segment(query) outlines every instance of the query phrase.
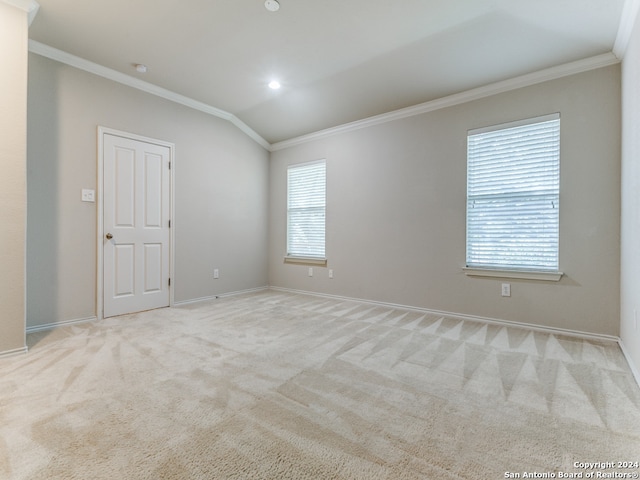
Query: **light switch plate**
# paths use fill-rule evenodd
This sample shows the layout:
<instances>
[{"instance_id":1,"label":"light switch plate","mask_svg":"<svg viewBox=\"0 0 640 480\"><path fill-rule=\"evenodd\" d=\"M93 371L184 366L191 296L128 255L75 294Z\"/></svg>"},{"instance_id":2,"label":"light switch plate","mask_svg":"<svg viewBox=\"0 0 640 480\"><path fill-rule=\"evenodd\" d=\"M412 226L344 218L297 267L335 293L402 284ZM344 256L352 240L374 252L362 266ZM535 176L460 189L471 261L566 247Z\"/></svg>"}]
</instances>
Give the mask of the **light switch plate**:
<instances>
[{"instance_id":1,"label":"light switch plate","mask_svg":"<svg viewBox=\"0 0 640 480\"><path fill-rule=\"evenodd\" d=\"M89 189L82 189L82 201L85 202L95 202L95 190Z\"/></svg>"}]
</instances>

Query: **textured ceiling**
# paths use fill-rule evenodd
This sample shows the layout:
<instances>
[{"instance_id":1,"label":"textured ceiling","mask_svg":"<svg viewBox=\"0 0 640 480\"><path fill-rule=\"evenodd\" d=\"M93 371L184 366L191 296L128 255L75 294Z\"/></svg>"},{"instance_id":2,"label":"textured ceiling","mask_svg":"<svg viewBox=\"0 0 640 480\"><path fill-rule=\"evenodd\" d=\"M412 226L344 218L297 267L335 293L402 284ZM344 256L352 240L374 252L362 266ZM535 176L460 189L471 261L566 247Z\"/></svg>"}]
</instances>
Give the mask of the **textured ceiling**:
<instances>
[{"instance_id":1,"label":"textured ceiling","mask_svg":"<svg viewBox=\"0 0 640 480\"><path fill-rule=\"evenodd\" d=\"M41 7L30 29L30 39L121 72L233 114L270 143L291 138L417 104L528 73L613 51L625 0L398 0L391 2L364 0L280 0L281 9L273 14L265 9L261 0L37 0ZM282 89L273 92L265 85L274 77L282 83ZM148 73L139 75L132 66L138 62L148 65Z\"/></svg>"}]
</instances>

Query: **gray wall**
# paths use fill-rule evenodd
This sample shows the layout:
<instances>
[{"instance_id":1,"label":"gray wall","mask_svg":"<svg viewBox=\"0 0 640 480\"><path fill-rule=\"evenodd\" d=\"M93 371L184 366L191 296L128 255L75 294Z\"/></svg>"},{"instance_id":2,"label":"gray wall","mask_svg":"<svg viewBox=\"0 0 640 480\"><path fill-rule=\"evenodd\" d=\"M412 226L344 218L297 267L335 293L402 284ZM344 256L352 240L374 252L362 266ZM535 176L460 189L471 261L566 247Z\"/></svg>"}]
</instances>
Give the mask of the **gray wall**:
<instances>
[{"instance_id":1,"label":"gray wall","mask_svg":"<svg viewBox=\"0 0 640 480\"><path fill-rule=\"evenodd\" d=\"M637 378L640 383L640 96L637 89L640 84L640 12L635 24L633 34L622 64L623 133L622 137L622 222L621 245L621 328L620 335L624 346L634 365Z\"/></svg>"},{"instance_id":2,"label":"gray wall","mask_svg":"<svg viewBox=\"0 0 640 480\"><path fill-rule=\"evenodd\" d=\"M0 341L0 354L25 350L25 237L27 196L26 187L26 146L27 130L25 105L27 96L26 82L27 76L27 12L0 1L0 77Z\"/></svg>"},{"instance_id":3,"label":"gray wall","mask_svg":"<svg viewBox=\"0 0 640 480\"><path fill-rule=\"evenodd\" d=\"M171 276L177 302L259 287L267 285L267 264L268 152L228 122L39 56L29 54L28 119L27 321L29 327L93 317L96 313L96 204L80 202L82 188L97 188L97 126L102 126L175 143L175 271ZM220 268L220 279L213 280L213 268Z\"/></svg>"},{"instance_id":4,"label":"gray wall","mask_svg":"<svg viewBox=\"0 0 640 480\"><path fill-rule=\"evenodd\" d=\"M345 296L599 334L617 335L619 331L620 133L620 67L615 65L401 120L335 135L271 153L269 278L273 286ZM465 253L466 130L555 112L561 113L561 156L560 265L566 276L559 282L470 278L463 273ZM327 269L316 267L314 277L308 277L306 266L284 264L286 221L286 168L289 164L323 158L327 159ZM511 283L511 298L502 298L500 283ZM328 269L334 269L334 279L328 279Z\"/></svg>"},{"instance_id":5,"label":"gray wall","mask_svg":"<svg viewBox=\"0 0 640 480\"><path fill-rule=\"evenodd\" d=\"M268 153L227 122L32 54L29 61L27 292L27 325L34 326L92 317L96 308L96 205L79 202L81 188L96 188L96 127L100 125L176 143L176 248L175 297L178 302L267 285L318 292L601 334L618 335L620 307L620 68L614 66L583 73L406 119L328 137L272 153L269 167ZM554 112L561 112L561 268L566 274L560 282L471 278L464 275L466 131L473 128ZM335 279L328 279L327 269L315 267L315 277L307 277L307 267L284 264L286 208L286 165L326 157L328 168L327 255ZM501 282L512 283L512 297L500 297ZM221 279L212 279L212 268L220 268Z\"/></svg>"}]
</instances>

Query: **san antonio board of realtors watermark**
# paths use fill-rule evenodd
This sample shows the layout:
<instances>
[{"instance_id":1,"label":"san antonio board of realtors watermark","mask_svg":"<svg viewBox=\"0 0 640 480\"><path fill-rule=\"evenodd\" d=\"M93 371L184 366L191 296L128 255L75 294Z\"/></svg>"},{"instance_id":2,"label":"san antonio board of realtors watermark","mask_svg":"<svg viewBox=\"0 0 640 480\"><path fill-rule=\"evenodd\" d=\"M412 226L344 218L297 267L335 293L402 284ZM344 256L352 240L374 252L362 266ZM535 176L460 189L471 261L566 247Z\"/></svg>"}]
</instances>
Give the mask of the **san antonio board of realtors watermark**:
<instances>
[{"instance_id":1,"label":"san antonio board of realtors watermark","mask_svg":"<svg viewBox=\"0 0 640 480\"><path fill-rule=\"evenodd\" d=\"M534 471L512 472L508 471L504 473L504 478L509 479L639 479L640 475L637 469L640 469L640 461L620 461L616 462L574 462L573 467L578 470L573 472L555 471L540 472Z\"/></svg>"}]
</instances>

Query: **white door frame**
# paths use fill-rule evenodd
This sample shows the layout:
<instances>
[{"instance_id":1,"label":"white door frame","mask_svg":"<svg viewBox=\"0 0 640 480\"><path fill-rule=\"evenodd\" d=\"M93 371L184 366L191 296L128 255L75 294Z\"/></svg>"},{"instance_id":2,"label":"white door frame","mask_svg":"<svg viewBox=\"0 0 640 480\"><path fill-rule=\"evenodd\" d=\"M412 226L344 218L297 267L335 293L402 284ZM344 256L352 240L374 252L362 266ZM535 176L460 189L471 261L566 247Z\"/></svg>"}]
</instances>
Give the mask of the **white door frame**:
<instances>
[{"instance_id":1,"label":"white door frame","mask_svg":"<svg viewBox=\"0 0 640 480\"><path fill-rule=\"evenodd\" d=\"M169 307L174 306L174 284L173 278L175 270L174 265L175 224L174 183L175 161L175 144L155 139L117 130L102 126L98 126L97 131L97 224L97 264L96 269L97 273L96 290L96 318L101 321L104 317L104 267L103 263L104 255L104 228L103 224L104 208L104 188L103 184L104 178L104 135L108 134L146 143L151 143L169 148L170 174L170 215L171 223L169 244L169 274L172 281L169 290Z\"/></svg>"}]
</instances>

